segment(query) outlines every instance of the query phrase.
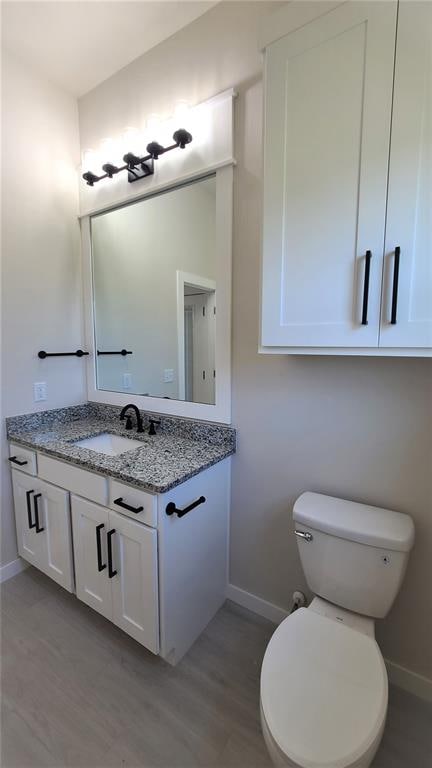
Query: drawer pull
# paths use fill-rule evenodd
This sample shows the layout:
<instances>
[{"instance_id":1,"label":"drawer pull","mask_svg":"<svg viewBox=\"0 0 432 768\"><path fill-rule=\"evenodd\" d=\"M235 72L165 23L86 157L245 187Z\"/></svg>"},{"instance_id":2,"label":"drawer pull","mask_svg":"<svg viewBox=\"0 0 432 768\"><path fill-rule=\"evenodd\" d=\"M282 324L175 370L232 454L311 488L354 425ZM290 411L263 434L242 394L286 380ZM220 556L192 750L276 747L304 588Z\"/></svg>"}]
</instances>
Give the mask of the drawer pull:
<instances>
[{"instance_id":1,"label":"drawer pull","mask_svg":"<svg viewBox=\"0 0 432 768\"><path fill-rule=\"evenodd\" d=\"M34 496L34 505L35 523L36 533L39 533L45 530L44 527L40 527L39 521L39 517L38 500L42 495L43 494L39 493Z\"/></svg>"},{"instance_id":2,"label":"drawer pull","mask_svg":"<svg viewBox=\"0 0 432 768\"><path fill-rule=\"evenodd\" d=\"M13 456L8 458L9 461L19 466L23 466L28 464L28 460L21 460L16 457L18 456Z\"/></svg>"},{"instance_id":3,"label":"drawer pull","mask_svg":"<svg viewBox=\"0 0 432 768\"><path fill-rule=\"evenodd\" d=\"M362 317L361 324L364 325L368 325L368 321L367 317L368 313L369 286L370 276L370 263L372 256L372 252L369 250L367 250L365 256L365 266L364 279L363 300Z\"/></svg>"},{"instance_id":4,"label":"drawer pull","mask_svg":"<svg viewBox=\"0 0 432 768\"><path fill-rule=\"evenodd\" d=\"M102 551L101 534L101 530L105 527L103 523L96 526L96 537L97 553L97 557L98 571L100 572L107 567L102 561Z\"/></svg>"},{"instance_id":5,"label":"drawer pull","mask_svg":"<svg viewBox=\"0 0 432 768\"><path fill-rule=\"evenodd\" d=\"M397 320L397 313L398 291L399 272L400 254L401 250L399 246L396 246L394 252L394 262L393 281L392 296L391 317L390 324L396 325Z\"/></svg>"},{"instance_id":6,"label":"drawer pull","mask_svg":"<svg viewBox=\"0 0 432 768\"><path fill-rule=\"evenodd\" d=\"M140 513L144 510L144 506L134 507L124 502L122 497L118 498L113 503L127 510L136 514Z\"/></svg>"},{"instance_id":7,"label":"drawer pull","mask_svg":"<svg viewBox=\"0 0 432 768\"><path fill-rule=\"evenodd\" d=\"M188 506L183 509L178 509L174 502L169 502L166 507L166 515L170 516L176 513L179 519L195 508L206 501L206 499L204 496L200 496L199 498Z\"/></svg>"},{"instance_id":8,"label":"drawer pull","mask_svg":"<svg viewBox=\"0 0 432 768\"><path fill-rule=\"evenodd\" d=\"M107 538L108 560L108 574L109 578L113 578L113 576L117 575L117 570L113 570L112 559L112 536L117 532L114 528L107 533Z\"/></svg>"},{"instance_id":9,"label":"drawer pull","mask_svg":"<svg viewBox=\"0 0 432 768\"><path fill-rule=\"evenodd\" d=\"M28 525L30 530L36 527L36 523L32 523L31 510L31 496L34 492L34 490L28 490L26 493L27 512L28 516Z\"/></svg>"}]
</instances>

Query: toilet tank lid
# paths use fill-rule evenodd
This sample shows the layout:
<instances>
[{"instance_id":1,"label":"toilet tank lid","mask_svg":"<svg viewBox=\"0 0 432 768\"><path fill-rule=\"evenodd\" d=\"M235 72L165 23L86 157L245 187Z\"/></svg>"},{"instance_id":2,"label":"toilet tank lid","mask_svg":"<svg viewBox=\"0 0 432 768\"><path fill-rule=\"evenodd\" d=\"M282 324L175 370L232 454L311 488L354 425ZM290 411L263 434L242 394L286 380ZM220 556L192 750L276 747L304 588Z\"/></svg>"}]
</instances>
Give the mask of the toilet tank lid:
<instances>
[{"instance_id":1,"label":"toilet tank lid","mask_svg":"<svg viewBox=\"0 0 432 768\"><path fill-rule=\"evenodd\" d=\"M410 515L325 495L311 492L305 492L296 500L293 510L293 516L295 521L316 530L349 540L395 551L409 551L412 547L414 540L414 525Z\"/></svg>"}]
</instances>

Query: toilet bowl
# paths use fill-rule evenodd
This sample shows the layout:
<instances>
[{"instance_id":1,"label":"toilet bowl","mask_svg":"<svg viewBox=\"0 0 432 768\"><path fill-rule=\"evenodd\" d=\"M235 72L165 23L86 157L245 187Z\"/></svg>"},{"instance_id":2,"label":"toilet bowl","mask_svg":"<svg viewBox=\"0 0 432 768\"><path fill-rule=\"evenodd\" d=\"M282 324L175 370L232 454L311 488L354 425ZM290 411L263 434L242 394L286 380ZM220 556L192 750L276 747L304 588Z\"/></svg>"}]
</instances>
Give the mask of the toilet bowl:
<instances>
[{"instance_id":1,"label":"toilet bowl","mask_svg":"<svg viewBox=\"0 0 432 768\"><path fill-rule=\"evenodd\" d=\"M316 612L311 608L300 609L283 621L274 634L265 653L261 675L261 719L264 738L274 765L301 768L367 768L371 763L380 743L386 719L388 691L387 674L381 653L373 636Z\"/></svg>"},{"instance_id":2,"label":"toilet bowl","mask_svg":"<svg viewBox=\"0 0 432 768\"><path fill-rule=\"evenodd\" d=\"M411 518L405 514L309 492L303 494L295 503L293 516L301 561L308 585L316 596L309 607L298 609L280 624L273 635L265 652L261 673L260 709L263 734L274 765L298 768L369 768L383 736L387 710L388 682L384 660L375 639L374 620L387 614L401 585L414 539L414 527Z\"/></svg>"}]
</instances>

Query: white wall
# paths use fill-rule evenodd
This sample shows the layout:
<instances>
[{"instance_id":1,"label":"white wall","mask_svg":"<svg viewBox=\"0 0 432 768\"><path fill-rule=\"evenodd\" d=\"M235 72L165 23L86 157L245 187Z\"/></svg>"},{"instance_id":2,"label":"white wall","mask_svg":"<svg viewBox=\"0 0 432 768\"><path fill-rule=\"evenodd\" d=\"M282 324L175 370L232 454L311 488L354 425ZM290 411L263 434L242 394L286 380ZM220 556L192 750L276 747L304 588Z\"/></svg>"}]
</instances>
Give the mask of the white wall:
<instances>
[{"instance_id":1,"label":"white wall","mask_svg":"<svg viewBox=\"0 0 432 768\"><path fill-rule=\"evenodd\" d=\"M93 218L91 223L97 347L102 350L130 349L134 354L127 356L98 356L98 388L114 391L123 391L123 372L129 372L132 377L131 392L178 398L177 269L211 279L215 279L215 241L216 185L213 177ZM163 377L164 369L173 369L174 379L172 383L165 383Z\"/></svg>"},{"instance_id":2,"label":"white wall","mask_svg":"<svg viewBox=\"0 0 432 768\"><path fill-rule=\"evenodd\" d=\"M238 163L235 175L233 317L233 421L238 430L238 452L233 461L231 549L231 582L282 607L289 607L293 590L305 586L292 530L291 509L297 494L308 488L386 506L413 514L417 529L417 541L404 586L389 617L380 624L379 635L385 656L432 679L432 613L430 607L430 554L432 550L431 476L431 400L432 371L431 360L343 358L306 358L258 356L259 281L262 159L262 58L257 45L264 17L274 10L273 3L224 2L83 97L79 104L82 147L96 146L109 130L136 123L138 113L171 112L178 99L196 103L234 85L238 93L235 117L235 152Z\"/></svg>"},{"instance_id":3,"label":"white wall","mask_svg":"<svg viewBox=\"0 0 432 768\"><path fill-rule=\"evenodd\" d=\"M2 417L82 402L85 398L83 361L76 358L38 360L38 349L49 351L72 351L82 346L80 269L77 185L76 170L80 160L76 100L53 85L37 77L4 50L2 60ZM2 434L1 565L16 558L16 544L12 508L9 467L6 461L6 444ZM37 404L33 400L34 381L46 381L49 396L46 402Z\"/></svg>"}]
</instances>

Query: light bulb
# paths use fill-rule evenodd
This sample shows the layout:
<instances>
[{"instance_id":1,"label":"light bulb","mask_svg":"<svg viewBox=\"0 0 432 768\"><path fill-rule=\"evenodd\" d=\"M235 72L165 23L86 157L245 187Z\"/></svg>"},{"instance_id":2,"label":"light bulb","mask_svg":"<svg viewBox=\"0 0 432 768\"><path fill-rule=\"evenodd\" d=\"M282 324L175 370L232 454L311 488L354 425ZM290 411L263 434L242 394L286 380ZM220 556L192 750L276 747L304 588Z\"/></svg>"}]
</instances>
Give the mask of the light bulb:
<instances>
[{"instance_id":1,"label":"light bulb","mask_svg":"<svg viewBox=\"0 0 432 768\"><path fill-rule=\"evenodd\" d=\"M188 104L182 101L183 102L178 102L174 110L174 121L178 129L179 128L188 128L188 119L190 110Z\"/></svg>"},{"instance_id":2,"label":"light bulb","mask_svg":"<svg viewBox=\"0 0 432 768\"><path fill-rule=\"evenodd\" d=\"M141 132L136 128L129 126L124 130L122 137L122 154L130 153L130 152L138 156L142 156L144 154L145 150L144 140Z\"/></svg>"},{"instance_id":3,"label":"light bulb","mask_svg":"<svg viewBox=\"0 0 432 768\"><path fill-rule=\"evenodd\" d=\"M160 130L161 121L159 115L152 113L147 120L145 133L148 139L152 141L155 140L159 140L158 134Z\"/></svg>"},{"instance_id":4,"label":"light bulb","mask_svg":"<svg viewBox=\"0 0 432 768\"><path fill-rule=\"evenodd\" d=\"M99 169L98 166L99 165L98 161L99 159L96 152L92 149L88 149L83 152L82 157L82 171L85 172L90 171L93 173L98 173Z\"/></svg>"},{"instance_id":5,"label":"light bulb","mask_svg":"<svg viewBox=\"0 0 432 768\"><path fill-rule=\"evenodd\" d=\"M106 138L101 141L99 155L102 164L106 163L110 163L118 166L121 162L121 153L120 149L119 142L111 138Z\"/></svg>"}]
</instances>

